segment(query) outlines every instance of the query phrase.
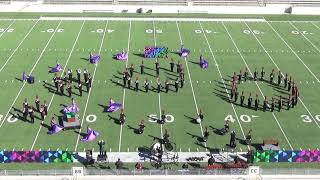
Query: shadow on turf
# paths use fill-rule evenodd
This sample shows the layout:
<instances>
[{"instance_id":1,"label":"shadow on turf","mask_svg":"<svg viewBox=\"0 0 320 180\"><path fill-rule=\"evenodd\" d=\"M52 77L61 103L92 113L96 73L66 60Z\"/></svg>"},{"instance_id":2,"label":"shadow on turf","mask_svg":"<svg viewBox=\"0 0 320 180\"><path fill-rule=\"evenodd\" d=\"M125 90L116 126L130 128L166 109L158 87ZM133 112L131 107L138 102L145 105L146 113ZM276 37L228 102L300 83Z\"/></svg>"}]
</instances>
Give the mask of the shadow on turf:
<instances>
[{"instance_id":1,"label":"shadow on turf","mask_svg":"<svg viewBox=\"0 0 320 180\"><path fill-rule=\"evenodd\" d=\"M136 134L140 134L139 131L139 129L137 128L135 128L129 125L127 125L127 126L129 130L134 130L132 131Z\"/></svg>"},{"instance_id":2,"label":"shadow on turf","mask_svg":"<svg viewBox=\"0 0 320 180\"><path fill-rule=\"evenodd\" d=\"M21 82L23 82L23 80L19 78L14 78L17 80Z\"/></svg>"},{"instance_id":3,"label":"shadow on turf","mask_svg":"<svg viewBox=\"0 0 320 180\"><path fill-rule=\"evenodd\" d=\"M183 115L191 121L188 121L194 124L200 124L196 122L196 118L188 116L189 115Z\"/></svg>"},{"instance_id":4,"label":"shadow on turf","mask_svg":"<svg viewBox=\"0 0 320 180\"><path fill-rule=\"evenodd\" d=\"M204 138L197 135L192 134L188 132L186 134L191 136L191 138L197 138L195 139L199 142L206 142L202 139Z\"/></svg>"},{"instance_id":5,"label":"shadow on turf","mask_svg":"<svg viewBox=\"0 0 320 180\"><path fill-rule=\"evenodd\" d=\"M145 58L145 55L142 53L133 53L133 55L143 58Z\"/></svg>"},{"instance_id":6,"label":"shadow on turf","mask_svg":"<svg viewBox=\"0 0 320 180\"><path fill-rule=\"evenodd\" d=\"M110 115L109 116L108 114L109 120L113 120L115 124L121 125L120 120L119 119L114 117Z\"/></svg>"}]
</instances>

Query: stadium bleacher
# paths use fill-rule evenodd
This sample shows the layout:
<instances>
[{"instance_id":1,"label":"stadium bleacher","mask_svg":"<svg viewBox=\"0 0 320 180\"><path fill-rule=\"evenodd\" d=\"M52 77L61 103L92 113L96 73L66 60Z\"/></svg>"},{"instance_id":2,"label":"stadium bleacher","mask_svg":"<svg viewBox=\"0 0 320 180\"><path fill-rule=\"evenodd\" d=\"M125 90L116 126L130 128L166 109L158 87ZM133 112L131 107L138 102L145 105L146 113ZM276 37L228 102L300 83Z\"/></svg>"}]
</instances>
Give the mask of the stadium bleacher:
<instances>
[{"instance_id":1,"label":"stadium bleacher","mask_svg":"<svg viewBox=\"0 0 320 180\"><path fill-rule=\"evenodd\" d=\"M111 4L118 5L164 5L185 6L189 5L198 6L233 6L231 5L238 6L264 6L270 4L287 4L295 6L320 6L320 0L43 0L43 4L106 4L113 5ZM10 3L10 1L4 1L0 1L0 3ZM20 0L11 0L14 1L22 1ZM27 0L30 1L37 1L35 0Z\"/></svg>"}]
</instances>

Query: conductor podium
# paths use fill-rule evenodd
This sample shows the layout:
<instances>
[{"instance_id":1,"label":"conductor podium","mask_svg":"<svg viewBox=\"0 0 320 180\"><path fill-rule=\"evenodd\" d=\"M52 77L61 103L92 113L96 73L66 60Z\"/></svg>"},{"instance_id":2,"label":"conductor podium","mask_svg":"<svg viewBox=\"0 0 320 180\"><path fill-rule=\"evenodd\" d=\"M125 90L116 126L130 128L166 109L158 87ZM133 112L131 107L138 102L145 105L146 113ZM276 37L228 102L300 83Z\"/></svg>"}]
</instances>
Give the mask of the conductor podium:
<instances>
[{"instance_id":1,"label":"conductor podium","mask_svg":"<svg viewBox=\"0 0 320 180\"><path fill-rule=\"evenodd\" d=\"M70 113L65 113L64 116L63 121L63 125L65 130L70 129L80 129L80 124L79 115L75 113L69 112Z\"/></svg>"}]
</instances>

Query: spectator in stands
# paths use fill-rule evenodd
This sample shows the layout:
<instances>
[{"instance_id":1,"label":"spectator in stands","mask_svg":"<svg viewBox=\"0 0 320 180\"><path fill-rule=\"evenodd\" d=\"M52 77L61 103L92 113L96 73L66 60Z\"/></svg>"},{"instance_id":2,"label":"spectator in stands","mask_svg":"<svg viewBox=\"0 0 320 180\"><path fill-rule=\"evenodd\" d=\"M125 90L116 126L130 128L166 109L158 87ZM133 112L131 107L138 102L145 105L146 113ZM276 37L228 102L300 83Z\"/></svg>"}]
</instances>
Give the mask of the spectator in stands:
<instances>
[{"instance_id":1,"label":"spectator in stands","mask_svg":"<svg viewBox=\"0 0 320 180\"><path fill-rule=\"evenodd\" d=\"M184 169L188 169L188 164L187 163L183 163L182 168Z\"/></svg>"},{"instance_id":2,"label":"spectator in stands","mask_svg":"<svg viewBox=\"0 0 320 180\"><path fill-rule=\"evenodd\" d=\"M138 170L142 170L144 168L142 164L143 163L138 162L135 164L135 168Z\"/></svg>"},{"instance_id":3,"label":"spectator in stands","mask_svg":"<svg viewBox=\"0 0 320 180\"><path fill-rule=\"evenodd\" d=\"M208 160L208 166L210 166L214 164L215 162L215 160L213 156L211 155L209 159Z\"/></svg>"},{"instance_id":4,"label":"spectator in stands","mask_svg":"<svg viewBox=\"0 0 320 180\"><path fill-rule=\"evenodd\" d=\"M122 169L123 167L123 163L120 159L119 157L115 164L117 170L118 169Z\"/></svg>"}]
</instances>

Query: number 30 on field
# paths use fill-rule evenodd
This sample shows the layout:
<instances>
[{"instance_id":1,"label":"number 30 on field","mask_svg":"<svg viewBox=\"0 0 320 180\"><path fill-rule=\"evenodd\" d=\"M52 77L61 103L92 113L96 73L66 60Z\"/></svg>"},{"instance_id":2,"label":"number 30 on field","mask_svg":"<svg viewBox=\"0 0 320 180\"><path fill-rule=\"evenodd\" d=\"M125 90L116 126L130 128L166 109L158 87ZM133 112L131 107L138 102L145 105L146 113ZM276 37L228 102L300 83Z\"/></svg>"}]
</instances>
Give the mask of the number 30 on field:
<instances>
[{"instance_id":1,"label":"number 30 on field","mask_svg":"<svg viewBox=\"0 0 320 180\"><path fill-rule=\"evenodd\" d=\"M307 123L311 123L313 121L313 117L311 115L311 117L308 115L301 115L302 121ZM314 118L318 121L320 121L320 115L315 115Z\"/></svg>"}]
</instances>

